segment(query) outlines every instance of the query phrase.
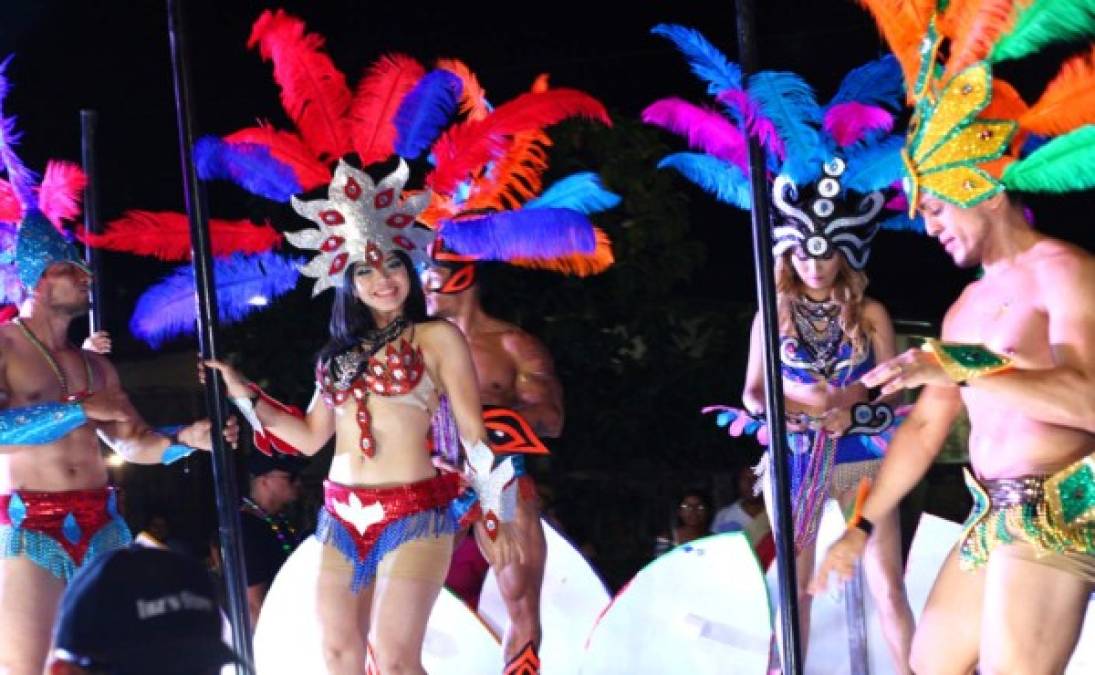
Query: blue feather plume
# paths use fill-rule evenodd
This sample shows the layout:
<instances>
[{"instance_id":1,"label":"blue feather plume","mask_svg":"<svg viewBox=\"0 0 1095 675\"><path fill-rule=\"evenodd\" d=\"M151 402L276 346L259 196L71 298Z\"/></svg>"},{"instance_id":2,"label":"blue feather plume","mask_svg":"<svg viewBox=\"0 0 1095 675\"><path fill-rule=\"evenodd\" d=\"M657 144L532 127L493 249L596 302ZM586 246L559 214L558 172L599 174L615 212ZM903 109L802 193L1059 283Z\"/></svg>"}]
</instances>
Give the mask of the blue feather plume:
<instances>
[{"instance_id":1,"label":"blue feather plume","mask_svg":"<svg viewBox=\"0 0 1095 675\"><path fill-rule=\"evenodd\" d=\"M767 118L771 120L785 145L786 153L780 172L787 175L797 184L803 185L817 178L820 173L821 166L828 158L829 151L818 129L821 118L821 110L809 85L797 74L786 72L762 71L750 77L746 91Z\"/></svg>"},{"instance_id":2,"label":"blue feather plume","mask_svg":"<svg viewBox=\"0 0 1095 675\"><path fill-rule=\"evenodd\" d=\"M596 247L596 237L593 225L585 214L570 209L547 207L493 213L480 217L442 222L439 234L445 245L459 254L486 261L505 261L517 258L550 259L579 253L584 254L592 253Z\"/></svg>"},{"instance_id":3,"label":"blue feather plume","mask_svg":"<svg viewBox=\"0 0 1095 675\"><path fill-rule=\"evenodd\" d=\"M910 219L906 212L898 213L887 219L880 222L880 228L892 231L908 231L920 234L924 234L925 230L923 218L918 215L914 218Z\"/></svg>"},{"instance_id":4,"label":"blue feather plume","mask_svg":"<svg viewBox=\"0 0 1095 675\"><path fill-rule=\"evenodd\" d=\"M904 177L905 167L900 153L904 145L904 137L897 135L891 135L872 145L862 145L851 148L846 157L847 171L840 180L845 188L865 194L888 186Z\"/></svg>"},{"instance_id":5,"label":"blue feather plume","mask_svg":"<svg viewBox=\"0 0 1095 675\"><path fill-rule=\"evenodd\" d=\"M230 143L214 136L207 136L198 140L194 148L194 156L199 177L203 180L225 180L235 183L252 194L283 203L288 202L291 196L303 192L295 172L290 166L273 157L268 147L260 144L246 143Z\"/></svg>"},{"instance_id":6,"label":"blue feather plume","mask_svg":"<svg viewBox=\"0 0 1095 675\"><path fill-rule=\"evenodd\" d=\"M675 24L659 24L652 29L652 33L670 39L686 58L693 72L702 80L708 83L708 93L714 95L727 89L740 89L742 85L742 76L740 66L727 60L724 54L716 48L697 30Z\"/></svg>"},{"instance_id":7,"label":"blue feather plume","mask_svg":"<svg viewBox=\"0 0 1095 675\"><path fill-rule=\"evenodd\" d=\"M749 179L738 167L711 156L699 153L682 152L669 155L659 162L658 168L673 168L693 183L713 194L718 200L744 210L751 210L752 202Z\"/></svg>"},{"instance_id":8,"label":"blue feather plume","mask_svg":"<svg viewBox=\"0 0 1095 675\"><path fill-rule=\"evenodd\" d=\"M838 104L848 102L857 102L862 104L879 106L892 110L898 110L902 108L905 96L903 74L898 61L893 55L888 55L851 70L843 79L837 92L829 102L826 109Z\"/></svg>"},{"instance_id":9,"label":"blue feather plume","mask_svg":"<svg viewBox=\"0 0 1095 675\"><path fill-rule=\"evenodd\" d=\"M299 268L305 261L301 258L289 258L270 252L250 256L239 254L213 260L219 319L225 323L237 322L293 289L299 277ZM192 265L188 264L179 267L161 282L145 291L138 300L129 325L131 332L155 349L172 337L193 333L196 325L195 285Z\"/></svg>"},{"instance_id":10,"label":"blue feather plume","mask_svg":"<svg viewBox=\"0 0 1095 675\"><path fill-rule=\"evenodd\" d=\"M526 203L524 209L550 207L571 209L586 214L595 213L613 208L620 203L621 197L605 188L597 174L593 172L578 172L555 182L538 197Z\"/></svg>"},{"instance_id":11,"label":"blue feather plume","mask_svg":"<svg viewBox=\"0 0 1095 675\"><path fill-rule=\"evenodd\" d=\"M394 149L398 155L411 159L417 158L433 145L456 111L462 92L462 83L458 76L447 70L437 69L425 75L403 99L395 115L394 122L397 133Z\"/></svg>"},{"instance_id":12,"label":"blue feather plume","mask_svg":"<svg viewBox=\"0 0 1095 675\"><path fill-rule=\"evenodd\" d=\"M37 206L37 200L34 193L37 177L35 173L26 168L13 149L22 135L15 128L16 120L14 116L6 117L3 112L3 104L10 87L5 72L13 57L10 55L0 63L0 166L6 170L9 183L11 184L17 198L26 210Z\"/></svg>"}]
</instances>

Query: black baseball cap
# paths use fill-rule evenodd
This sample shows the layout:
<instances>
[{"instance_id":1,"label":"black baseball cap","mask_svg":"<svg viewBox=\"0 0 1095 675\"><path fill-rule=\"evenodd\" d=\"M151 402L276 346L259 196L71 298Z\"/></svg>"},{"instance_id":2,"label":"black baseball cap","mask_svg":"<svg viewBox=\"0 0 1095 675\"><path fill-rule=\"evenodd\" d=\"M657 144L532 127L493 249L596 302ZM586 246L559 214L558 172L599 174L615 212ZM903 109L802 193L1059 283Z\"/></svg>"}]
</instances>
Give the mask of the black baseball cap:
<instances>
[{"instance_id":1,"label":"black baseball cap","mask_svg":"<svg viewBox=\"0 0 1095 675\"><path fill-rule=\"evenodd\" d=\"M194 559L172 551L134 546L109 552L95 559L75 575L62 596L53 634L56 657L85 668L114 675L144 675L158 673L173 675L216 673L222 665L240 660L222 639L222 619L212 581L207 571Z\"/></svg>"},{"instance_id":2,"label":"black baseball cap","mask_svg":"<svg viewBox=\"0 0 1095 675\"><path fill-rule=\"evenodd\" d=\"M299 457L276 453L268 455L258 451L251 451L247 458L247 471L252 476L257 477L275 470L284 471L294 476L298 475L308 464L308 460Z\"/></svg>"}]
</instances>

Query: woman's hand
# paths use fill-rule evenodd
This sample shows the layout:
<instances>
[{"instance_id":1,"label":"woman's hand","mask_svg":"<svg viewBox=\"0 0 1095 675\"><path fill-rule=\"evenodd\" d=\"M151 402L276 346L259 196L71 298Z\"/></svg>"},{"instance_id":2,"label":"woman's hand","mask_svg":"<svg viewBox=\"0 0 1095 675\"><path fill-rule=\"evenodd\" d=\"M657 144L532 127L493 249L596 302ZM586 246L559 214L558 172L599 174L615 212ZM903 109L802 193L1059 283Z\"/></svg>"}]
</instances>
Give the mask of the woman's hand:
<instances>
[{"instance_id":1,"label":"woman's hand","mask_svg":"<svg viewBox=\"0 0 1095 675\"><path fill-rule=\"evenodd\" d=\"M842 407L827 410L822 416L820 420L820 425L830 437L841 437L851 425L852 421L850 408Z\"/></svg>"},{"instance_id":2,"label":"woman's hand","mask_svg":"<svg viewBox=\"0 0 1095 675\"><path fill-rule=\"evenodd\" d=\"M249 381L233 367L219 360L210 359L199 362L199 381L204 384L206 367L220 372L224 380L228 395L233 398L247 398L250 394Z\"/></svg>"},{"instance_id":3,"label":"woman's hand","mask_svg":"<svg viewBox=\"0 0 1095 675\"><path fill-rule=\"evenodd\" d=\"M841 537L828 550L825 557L816 574L809 584L808 590L811 594L815 595L825 592L828 588L831 574L836 573L839 586L851 579L857 562L863 555L867 541L867 535L863 530L850 526Z\"/></svg>"}]
</instances>

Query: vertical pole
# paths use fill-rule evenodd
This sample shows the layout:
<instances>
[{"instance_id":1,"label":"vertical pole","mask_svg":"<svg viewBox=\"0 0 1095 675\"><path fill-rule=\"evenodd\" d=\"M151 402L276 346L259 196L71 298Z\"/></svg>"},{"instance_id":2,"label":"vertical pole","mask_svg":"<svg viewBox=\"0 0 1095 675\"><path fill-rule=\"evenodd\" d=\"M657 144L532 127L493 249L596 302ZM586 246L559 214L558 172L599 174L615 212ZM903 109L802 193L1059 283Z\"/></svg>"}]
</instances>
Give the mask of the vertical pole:
<instances>
[{"instance_id":1,"label":"vertical pole","mask_svg":"<svg viewBox=\"0 0 1095 675\"><path fill-rule=\"evenodd\" d=\"M84 192L84 225L87 232L93 234L101 234L101 223L99 215L99 179L97 169L96 143L97 115L96 110L80 110L82 163L87 182ZM103 278L101 274L102 268L100 251L87 244L85 251L87 260L92 273L91 298L89 314L89 326L91 334L101 330L104 322L103 314L102 293Z\"/></svg>"},{"instance_id":2,"label":"vertical pole","mask_svg":"<svg viewBox=\"0 0 1095 675\"><path fill-rule=\"evenodd\" d=\"M218 319L210 240L204 196L192 156L194 117L185 29L182 12L182 0L167 0L168 22L185 202L190 224L192 258L194 269L200 355L203 359L218 358L215 342ZM233 647L246 664L253 663L239 516L239 498L233 457L221 433L213 433L213 474L229 617L232 633ZM212 417L214 429L222 429L227 419L223 380L207 368L205 392L207 409ZM236 671L241 675L249 672L249 666L239 665Z\"/></svg>"},{"instance_id":3,"label":"vertical pole","mask_svg":"<svg viewBox=\"0 0 1095 675\"><path fill-rule=\"evenodd\" d=\"M867 640L863 587L864 583L862 561L855 564L855 570L851 580L845 585L844 594L845 614L848 636L850 675L869 675L870 664L869 647Z\"/></svg>"},{"instance_id":4,"label":"vertical pole","mask_svg":"<svg viewBox=\"0 0 1095 675\"><path fill-rule=\"evenodd\" d=\"M765 159L758 141L749 136L750 177L753 207L751 213L753 253L755 263L758 298L763 323L766 407L769 424L771 458L769 476L774 482L772 493L775 501L773 505L778 583L782 641L782 673L800 675L803 671L796 574L794 536L788 470L788 455L785 426L785 410L780 365L778 361L779 337L772 257L772 247ZM755 38L755 13L753 0L736 0L736 12L739 59L745 79L759 68Z\"/></svg>"}]
</instances>

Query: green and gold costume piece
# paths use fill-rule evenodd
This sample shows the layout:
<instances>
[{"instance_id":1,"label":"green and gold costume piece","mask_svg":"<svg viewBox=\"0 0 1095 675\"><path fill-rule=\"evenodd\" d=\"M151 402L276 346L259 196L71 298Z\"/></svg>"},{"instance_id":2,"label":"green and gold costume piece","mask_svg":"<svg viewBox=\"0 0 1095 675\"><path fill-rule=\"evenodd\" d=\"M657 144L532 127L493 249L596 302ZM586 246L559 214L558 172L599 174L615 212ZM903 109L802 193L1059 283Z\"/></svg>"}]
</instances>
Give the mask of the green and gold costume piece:
<instances>
[{"instance_id":1,"label":"green and gold costume piece","mask_svg":"<svg viewBox=\"0 0 1095 675\"><path fill-rule=\"evenodd\" d=\"M944 342L933 338L927 338L923 345L923 350L933 354L948 377L956 383L963 384L969 380L1009 370L1012 366L1012 359L998 355L982 345Z\"/></svg>"}]
</instances>

